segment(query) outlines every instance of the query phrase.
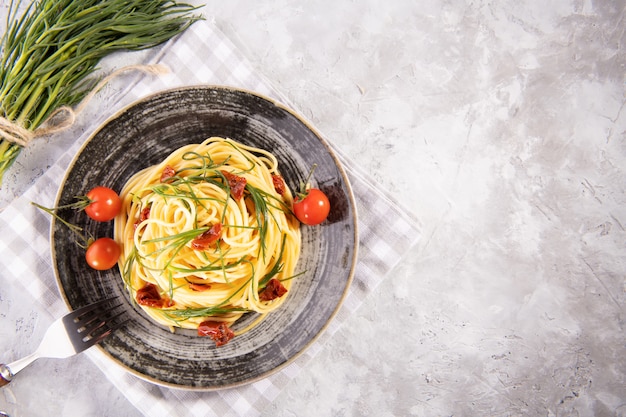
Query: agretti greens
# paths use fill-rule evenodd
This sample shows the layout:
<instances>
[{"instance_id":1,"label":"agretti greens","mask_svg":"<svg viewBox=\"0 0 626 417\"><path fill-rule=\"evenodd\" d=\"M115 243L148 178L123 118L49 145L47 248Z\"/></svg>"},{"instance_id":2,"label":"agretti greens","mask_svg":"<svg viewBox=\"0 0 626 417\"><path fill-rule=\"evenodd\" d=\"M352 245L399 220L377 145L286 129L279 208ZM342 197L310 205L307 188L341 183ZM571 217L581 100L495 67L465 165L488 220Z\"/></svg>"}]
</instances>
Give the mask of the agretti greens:
<instances>
[{"instance_id":1,"label":"agretti greens","mask_svg":"<svg viewBox=\"0 0 626 417\"><path fill-rule=\"evenodd\" d=\"M173 1L139 0L39 0L22 7L20 0L12 0L7 17L7 29L0 42L0 180L19 154L24 144L10 138L24 136L23 131L33 132L48 120L55 111L63 106L75 107L99 81L93 75L100 60L113 52L123 50L142 50L161 44L184 30L201 18L193 13L197 7Z\"/></svg>"}]
</instances>

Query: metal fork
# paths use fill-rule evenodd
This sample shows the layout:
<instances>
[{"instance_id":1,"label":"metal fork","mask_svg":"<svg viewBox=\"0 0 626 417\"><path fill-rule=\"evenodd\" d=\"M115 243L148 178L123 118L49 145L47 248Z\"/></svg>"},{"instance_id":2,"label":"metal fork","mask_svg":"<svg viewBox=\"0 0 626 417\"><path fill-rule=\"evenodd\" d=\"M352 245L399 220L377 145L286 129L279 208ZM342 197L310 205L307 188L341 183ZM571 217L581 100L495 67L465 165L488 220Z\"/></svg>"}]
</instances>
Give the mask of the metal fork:
<instances>
[{"instance_id":1,"label":"metal fork","mask_svg":"<svg viewBox=\"0 0 626 417\"><path fill-rule=\"evenodd\" d=\"M44 337L36 351L23 358L8 364L0 363L0 386L8 385L17 373L39 358L67 358L83 351L100 342L124 323L114 320L122 314L115 313L115 309L121 305L111 307L106 305L113 299L106 299L78 309L54 321L45 333Z\"/></svg>"}]
</instances>

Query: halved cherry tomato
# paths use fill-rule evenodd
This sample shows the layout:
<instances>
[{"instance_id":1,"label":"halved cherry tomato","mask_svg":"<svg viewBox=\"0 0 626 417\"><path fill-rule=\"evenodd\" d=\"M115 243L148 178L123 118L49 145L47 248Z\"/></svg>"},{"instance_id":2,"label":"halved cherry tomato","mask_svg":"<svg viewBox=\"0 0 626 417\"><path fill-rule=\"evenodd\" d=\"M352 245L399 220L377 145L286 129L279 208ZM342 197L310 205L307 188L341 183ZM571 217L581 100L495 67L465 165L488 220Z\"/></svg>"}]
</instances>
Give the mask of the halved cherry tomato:
<instances>
[{"instance_id":1,"label":"halved cherry tomato","mask_svg":"<svg viewBox=\"0 0 626 417\"><path fill-rule=\"evenodd\" d=\"M322 223L328 216L330 209L330 204L328 198L320 189L313 188L308 190L306 195L303 199L299 196L296 196L293 206L294 214L301 223L308 225L316 225Z\"/></svg>"},{"instance_id":2,"label":"halved cherry tomato","mask_svg":"<svg viewBox=\"0 0 626 417\"><path fill-rule=\"evenodd\" d=\"M85 213L94 220L102 222L108 221L112 219L120 212L122 203L118 194L113 190L107 187L101 186L97 186L91 190L86 194L89 204L84 209Z\"/></svg>"},{"instance_id":3,"label":"halved cherry tomato","mask_svg":"<svg viewBox=\"0 0 626 417\"><path fill-rule=\"evenodd\" d=\"M102 237L91 243L87 249L85 256L88 265L94 269L99 270L107 270L115 266L121 253L121 250L119 246L113 239L106 237Z\"/></svg>"}]
</instances>

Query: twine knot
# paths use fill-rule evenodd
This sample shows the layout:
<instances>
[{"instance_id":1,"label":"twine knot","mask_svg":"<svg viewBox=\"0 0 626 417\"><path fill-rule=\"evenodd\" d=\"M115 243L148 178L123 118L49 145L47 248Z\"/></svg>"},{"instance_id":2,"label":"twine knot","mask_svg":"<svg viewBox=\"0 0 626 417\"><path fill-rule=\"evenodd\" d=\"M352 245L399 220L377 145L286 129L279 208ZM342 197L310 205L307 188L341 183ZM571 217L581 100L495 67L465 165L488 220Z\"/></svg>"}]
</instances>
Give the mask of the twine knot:
<instances>
[{"instance_id":1,"label":"twine knot","mask_svg":"<svg viewBox=\"0 0 626 417\"><path fill-rule=\"evenodd\" d=\"M167 66L160 64L153 64L149 65L132 65L124 67L114 71L96 84L96 85L73 110L70 106L62 106L54 110L42 123L38 128L31 130L24 127L20 124L0 116L0 137L5 140L23 147L28 146L34 139L62 131L67 129L73 125L78 114L83 110L98 91L114 78L125 72L134 71L139 71L154 75L162 75L170 72Z\"/></svg>"}]
</instances>

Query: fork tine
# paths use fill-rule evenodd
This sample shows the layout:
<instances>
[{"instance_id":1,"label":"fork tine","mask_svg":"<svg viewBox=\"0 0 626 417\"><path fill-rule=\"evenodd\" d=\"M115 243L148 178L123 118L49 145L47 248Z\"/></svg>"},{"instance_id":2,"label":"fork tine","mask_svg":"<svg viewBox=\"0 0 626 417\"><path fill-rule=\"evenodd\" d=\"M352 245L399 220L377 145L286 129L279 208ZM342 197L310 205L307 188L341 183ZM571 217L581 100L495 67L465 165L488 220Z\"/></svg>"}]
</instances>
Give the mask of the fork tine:
<instances>
[{"instance_id":1,"label":"fork tine","mask_svg":"<svg viewBox=\"0 0 626 417\"><path fill-rule=\"evenodd\" d=\"M108 324L112 323L116 318L120 316L123 312L114 313L113 311L109 311L101 315L96 315L93 317L88 319L86 323L80 322L82 326L77 328L77 332L82 335L84 335L82 339L93 337L99 329Z\"/></svg>"},{"instance_id":2,"label":"fork tine","mask_svg":"<svg viewBox=\"0 0 626 417\"><path fill-rule=\"evenodd\" d=\"M84 343L92 343L91 345L97 344L107 337L114 331L118 329L123 326L126 322L128 320L124 320L122 321L117 323L113 325L107 324L108 328L105 332L102 333L97 336L91 338L86 342Z\"/></svg>"},{"instance_id":3,"label":"fork tine","mask_svg":"<svg viewBox=\"0 0 626 417\"><path fill-rule=\"evenodd\" d=\"M120 325L113 322L124 312L115 312L115 310L123 304L119 304L112 306L105 305L115 298L109 299L105 299L78 309L63 317L63 322L76 352L82 351L98 343L113 332Z\"/></svg>"},{"instance_id":4,"label":"fork tine","mask_svg":"<svg viewBox=\"0 0 626 417\"><path fill-rule=\"evenodd\" d=\"M112 325L109 323L102 322L97 328L106 328L106 330L97 334L93 335L91 333L86 336L82 338L82 348L86 349L90 347L99 343L107 337L114 331L121 327L126 321L126 320ZM121 313L115 316L116 317L121 316Z\"/></svg>"},{"instance_id":5,"label":"fork tine","mask_svg":"<svg viewBox=\"0 0 626 417\"><path fill-rule=\"evenodd\" d=\"M74 320L90 312L103 306L107 303L115 299L113 296L112 298L104 299L85 306L68 313L65 317L70 318Z\"/></svg>"},{"instance_id":6,"label":"fork tine","mask_svg":"<svg viewBox=\"0 0 626 417\"><path fill-rule=\"evenodd\" d=\"M98 309L90 310L78 316L74 317L73 321L79 329L87 328L95 322L99 320L106 320L108 315L112 314L115 310L115 309L119 308L122 304L117 305L108 307L105 309Z\"/></svg>"}]
</instances>

